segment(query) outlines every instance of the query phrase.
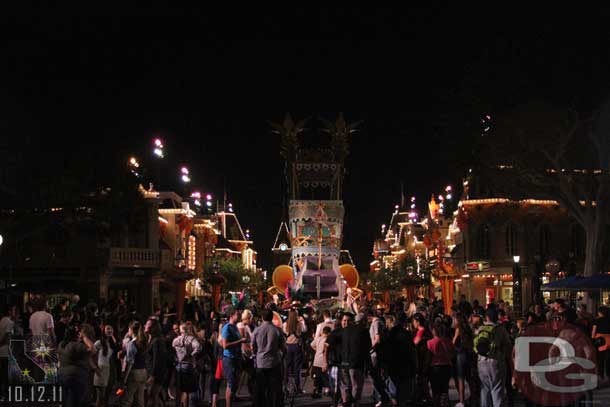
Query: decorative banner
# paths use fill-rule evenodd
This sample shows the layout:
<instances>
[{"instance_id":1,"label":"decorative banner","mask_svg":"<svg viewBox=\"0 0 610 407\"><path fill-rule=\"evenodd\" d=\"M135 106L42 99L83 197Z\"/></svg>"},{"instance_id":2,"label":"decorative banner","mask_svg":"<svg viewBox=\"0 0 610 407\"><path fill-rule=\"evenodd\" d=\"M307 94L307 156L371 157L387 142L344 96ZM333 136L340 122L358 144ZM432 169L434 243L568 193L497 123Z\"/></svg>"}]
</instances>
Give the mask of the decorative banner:
<instances>
[{"instance_id":1,"label":"decorative banner","mask_svg":"<svg viewBox=\"0 0 610 407\"><path fill-rule=\"evenodd\" d=\"M453 302L454 290L454 279L450 277L444 276L440 278L442 295L442 299L444 303L445 313L447 315L451 315L451 307Z\"/></svg>"},{"instance_id":2,"label":"decorative banner","mask_svg":"<svg viewBox=\"0 0 610 407\"><path fill-rule=\"evenodd\" d=\"M457 221L457 225L461 232L466 232L468 227L468 215L466 211L463 206L460 206L458 210Z\"/></svg>"}]
</instances>

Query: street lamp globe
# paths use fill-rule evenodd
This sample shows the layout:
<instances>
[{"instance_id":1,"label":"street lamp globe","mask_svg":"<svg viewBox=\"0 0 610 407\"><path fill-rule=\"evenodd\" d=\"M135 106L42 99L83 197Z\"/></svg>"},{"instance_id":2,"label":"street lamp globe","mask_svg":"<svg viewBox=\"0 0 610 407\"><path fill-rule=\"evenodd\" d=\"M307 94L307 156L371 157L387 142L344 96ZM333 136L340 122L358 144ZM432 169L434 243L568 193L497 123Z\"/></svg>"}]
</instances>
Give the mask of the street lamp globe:
<instances>
[{"instance_id":1,"label":"street lamp globe","mask_svg":"<svg viewBox=\"0 0 610 407\"><path fill-rule=\"evenodd\" d=\"M519 263L520 259L520 256L518 255L514 255L513 258L514 263Z\"/></svg>"},{"instance_id":2,"label":"street lamp globe","mask_svg":"<svg viewBox=\"0 0 610 407\"><path fill-rule=\"evenodd\" d=\"M159 158L164 158L164 146L162 140L158 138L157 138L155 139L154 140L154 146L153 151L154 155L158 157Z\"/></svg>"},{"instance_id":3,"label":"street lamp globe","mask_svg":"<svg viewBox=\"0 0 610 407\"><path fill-rule=\"evenodd\" d=\"M3 243L3 237L0 233L0 247Z\"/></svg>"}]
</instances>

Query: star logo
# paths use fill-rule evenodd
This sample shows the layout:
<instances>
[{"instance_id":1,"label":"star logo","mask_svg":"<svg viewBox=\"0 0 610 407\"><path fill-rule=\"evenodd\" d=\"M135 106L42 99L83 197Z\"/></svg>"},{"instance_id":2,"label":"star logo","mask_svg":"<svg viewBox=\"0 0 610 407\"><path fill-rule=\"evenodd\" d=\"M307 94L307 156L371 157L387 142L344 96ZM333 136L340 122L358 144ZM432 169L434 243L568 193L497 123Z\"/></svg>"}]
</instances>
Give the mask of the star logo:
<instances>
[{"instance_id":1,"label":"star logo","mask_svg":"<svg viewBox=\"0 0 610 407\"><path fill-rule=\"evenodd\" d=\"M29 376L30 371L28 369L24 369L22 372L24 376L30 377Z\"/></svg>"}]
</instances>

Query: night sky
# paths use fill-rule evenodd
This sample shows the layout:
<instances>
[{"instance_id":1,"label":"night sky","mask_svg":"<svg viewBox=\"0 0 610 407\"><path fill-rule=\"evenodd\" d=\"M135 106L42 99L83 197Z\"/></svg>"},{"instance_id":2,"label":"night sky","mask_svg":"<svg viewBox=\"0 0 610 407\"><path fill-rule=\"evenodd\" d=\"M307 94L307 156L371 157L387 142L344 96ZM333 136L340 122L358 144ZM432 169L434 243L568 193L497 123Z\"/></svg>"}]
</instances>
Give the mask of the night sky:
<instances>
[{"instance_id":1,"label":"night sky","mask_svg":"<svg viewBox=\"0 0 610 407\"><path fill-rule=\"evenodd\" d=\"M9 176L32 180L81 175L83 188L108 182L134 153L145 165L151 161L150 142L156 134L164 139L167 151L164 176L167 188L178 185L178 166L185 163L192 170L193 186L222 200L223 184L244 228L251 228L261 267L270 268L270 249L282 215L282 163L279 153L279 138L271 134L268 120L280 121L288 110L297 118L321 116L332 120L341 110L349 121L364 120L361 130L352 137L344 199L346 208L344 248L350 249L360 269L367 269L373 241L379 234L380 224L389 222L393 206L400 201L400 182L404 182L407 196L416 195L421 208L428 197L450 183L455 185L473 160L472 151L479 118L486 113L495 115L529 99L542 99L588 111L608 95L610 82L610 38L604 24L588 24L583 30L553 18L498 22L490 16L470 19L457 18L453 10L412 9L404 12L364 10L281 10L257 15L188 10L132 10L95 16L50 9L38 9L11 19L2 52L3 74L0 153Z\"/></svg>"}]
</instances>

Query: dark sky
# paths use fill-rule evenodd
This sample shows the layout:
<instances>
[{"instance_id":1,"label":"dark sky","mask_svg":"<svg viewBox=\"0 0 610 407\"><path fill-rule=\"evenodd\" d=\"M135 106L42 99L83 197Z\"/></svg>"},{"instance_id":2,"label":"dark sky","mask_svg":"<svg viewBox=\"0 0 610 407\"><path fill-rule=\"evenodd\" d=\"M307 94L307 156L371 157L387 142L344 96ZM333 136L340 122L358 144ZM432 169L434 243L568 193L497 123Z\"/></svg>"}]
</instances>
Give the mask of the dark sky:
<instances>
[{"instance_id":1,"label":"dark sky","mask_svg":"<svg viewBox=\"0 0 610 407\"><path fill-rule=\"evenodd\" d=\"M269 268L269 251L282 214L281 163L278 138L271 135L267 120L281 120L287 110L299 118L318 115L332 119L342 110L349 121L363 120L362 131L352 137L344 199L346 208L344 247L350 249L360 269L369 265L372 242L400 199L400 181L404 181L406 194L417 196L419 203L448 183L456 183L471 160L472 131L482 113L496 113L535 97L588 110L609 93L609 32L597 23L577 30L554 18L499 22L490 16L458 18L453 10L413 9L402 12L363 9L341 10L277 10L260 14L218 13L205 10L135 10L97 15L40 8L16 17L4 26L12 34L4 37L0 127L3 161L18 161L19 177L31 178L79 173L87 174L88 183L103 182L134 153L146 164L153 135L162 133L167 147L166 179L176 181L179 164L190 165L194 185L221 198L224 181L243 226L251 228L262 267Z\"/></svg>"}]
</instances>

